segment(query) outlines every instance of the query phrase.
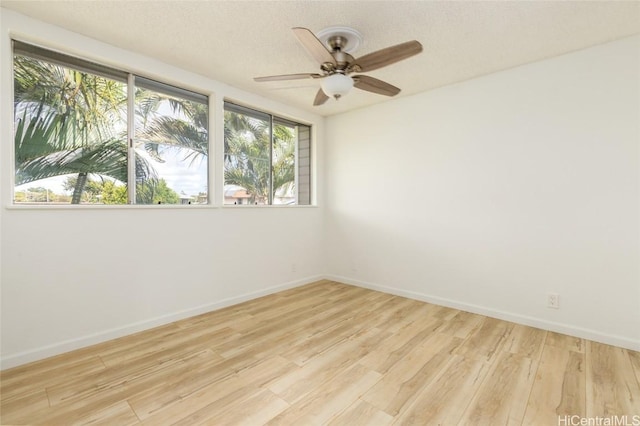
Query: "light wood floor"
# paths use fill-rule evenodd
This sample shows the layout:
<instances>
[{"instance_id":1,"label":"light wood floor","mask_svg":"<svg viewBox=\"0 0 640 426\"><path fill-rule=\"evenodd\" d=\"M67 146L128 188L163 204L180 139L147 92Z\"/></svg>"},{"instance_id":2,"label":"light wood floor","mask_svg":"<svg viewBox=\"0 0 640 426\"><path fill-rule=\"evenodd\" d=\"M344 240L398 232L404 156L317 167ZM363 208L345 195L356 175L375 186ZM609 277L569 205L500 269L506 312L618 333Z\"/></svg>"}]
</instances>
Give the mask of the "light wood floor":
<instances>
[{"instance_id":1,"label":"light wood floor","mask_svg":"<svg viewBox=\"0 0 640 426\"><path fill-rule=\"evenodd\" d=\"M369 424L464 425L559 425L558 416L609 417L616 415L640 416L640 353L334 282L322 281L77 351L1 372L1 424L94 424L130 425L265 424L294 425L320 424L345 425Z\"/></svg>"}]
</instances>

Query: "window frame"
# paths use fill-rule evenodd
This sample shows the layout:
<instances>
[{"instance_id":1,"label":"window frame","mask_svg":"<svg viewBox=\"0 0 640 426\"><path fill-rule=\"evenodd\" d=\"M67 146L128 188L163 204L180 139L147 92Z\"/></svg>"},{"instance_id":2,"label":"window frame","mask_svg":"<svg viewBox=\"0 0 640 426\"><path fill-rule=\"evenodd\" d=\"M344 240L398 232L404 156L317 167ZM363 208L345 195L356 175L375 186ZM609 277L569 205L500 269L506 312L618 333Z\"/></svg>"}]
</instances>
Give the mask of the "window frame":
<instances>
[{"instance_id":1,"label":"window frame","mask_svg":"<svg viewBox=\"0 0 640 426\"><path fill-rule=\"evenodd\" d=\"M222 196L220 200L222 207L229 208L286 208L315 207L313 179L314 180L313 143L314 137L314 124L304 121L286 117L282 114L259 108L228 98L224 98L222 104L222 124L224 129L224 113L228 111L250 116L254 118L269 121L270 126L269 133L270 142L269 153L269 200L268 204L226 204L224 198L224 188L226 184L224 176L225 169L224 160L222 162ZM309 156L308 187L307 204L299 204L299 169L300 161L299 150L300 146L299 139L299 134L296 138L294 154L294 168L295 204L273 204L273 200L275 192L273 186L273 148L274 134L273 129L275 124L280 124L293 127L303 126L308 129L308 146ZM226 154L223 140L222 155L223 159Z\"/></svg>"},{"instance_id":2,"label":"window frame","mask_svg":"<svg viewBox=\"0 0 640 426\"><path fill-rule=\"evenodd\" d=\"M212 134L214 109L213 100L215 94L202 90L186 89L182 84L166 83L120 66L116 67L105 65L91 59L86 59L49 47L44 47L39 44L10 37L10 62L12 113L11 166L10 203L7 207L14 208L40 209L45 208L67 209L90 208L103 209L129 207L142 207L199 208L215 206L214 200L215 188L212 181L212 159L215 152L215 138ZM16 190L15 102L15 55L26 57L120 82L126 84L127 98L126 124L127 164L127 204L122 204L23 204L15 202ZM205 204L160 204L136 203L135 105L135 92L137 87L204 104L207 109L207 151L206 168L207 198Z\"/></svg>"},{"instance_id":3,"label":"window frame","mask_svg":"<svg viewBox=\"0 0 640 426\"><path fill-rule=\"evenodd\" d=\"M307 126L309 143L305 171L309 176L302 181L303 187L307 187L307 204L249 205L253 207L280 208L318 208L317 168L318 132L323 133L323 126L317 122L321 117L299 110L292 106L269 100L262 101L250 92L245 93L209 78L199 76L190 71L172 67L158 71L154 65L156 61L123 49L101 49L99 44L89 44L96 49L91 49L81 42L50 38L47 33L30 35L25 32L15 31L7 34L3 53L5 72L3 80L6 86L5 113L7 119L6 134L9 143L6 147L5 166L5 188L2 207L9 210L102 210L189 209L194 210L236 207L224 204L224 102L228 101ZM208 98L208 113L207 204L77 204L23 204L15 202L16 186L16 155L14 139L15 130L13 66L14 51L13 42L25 43L68 58L75 58L83 63L96 64L100 67L115 69L123 73L151 79L203 95ZM299 175L300 155L296 152L296 179ZM70 66L65 62L62 66Z\"/></svg>"}]
</instances>

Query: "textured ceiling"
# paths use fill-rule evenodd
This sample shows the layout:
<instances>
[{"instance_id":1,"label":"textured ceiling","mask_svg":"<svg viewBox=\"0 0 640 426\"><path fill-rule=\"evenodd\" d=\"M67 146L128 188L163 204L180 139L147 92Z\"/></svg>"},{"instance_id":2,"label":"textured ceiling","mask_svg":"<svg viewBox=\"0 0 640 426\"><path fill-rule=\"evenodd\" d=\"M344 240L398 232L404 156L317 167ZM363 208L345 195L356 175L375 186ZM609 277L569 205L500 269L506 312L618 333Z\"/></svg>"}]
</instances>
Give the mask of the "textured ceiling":
<instances>
[{"instance_id":1,"label":"textured ceiling","mask_svg":"<svg viewBox=\"0 0 640 426\"><path fill-rule=\"evenodd\" d=\"M413 94L613 40L640 33L640 2L520 1L481 2L381 1L50 1L3 1L1 6L116 46L143 54L239 88L306 109L322 115L330 115L384 101L386 97L355 90L338 101L331 100L321 107L310 106L320 83L316 80L258 83L251 79L256 76L319 71L318 67L291 32L291 27L302 26L316 32L328 26L343 25L357 29L364 36L360 47L353 55L357 57L388 46L414 39L423 44L425 50L419 55L368 74L402 88L401 96Z\"/></svg>"}]
</instances>

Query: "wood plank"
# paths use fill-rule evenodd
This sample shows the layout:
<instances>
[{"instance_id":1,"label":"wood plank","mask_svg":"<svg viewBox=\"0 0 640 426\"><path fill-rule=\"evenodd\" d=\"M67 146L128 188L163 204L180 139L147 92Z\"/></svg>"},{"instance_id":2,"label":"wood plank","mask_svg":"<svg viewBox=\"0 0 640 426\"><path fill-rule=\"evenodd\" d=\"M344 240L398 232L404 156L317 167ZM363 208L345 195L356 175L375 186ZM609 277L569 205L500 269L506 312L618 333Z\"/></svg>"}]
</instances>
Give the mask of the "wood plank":
<instances>
[{"instance_id":1,"label":"wood plank","mask_svg":"<svg viewBox=\"0 0 640 426\"><path fill-rule=\"evenodd\" d=\"M396 330L408 323L412 322L412 318L420 318L419 314L421 311L426 313L426 311L422 311L423 305L417 301L405 298L398 297L399 301L395 307L390 309L388 305L390 301L386 302L382 307L369 310L370 313L375 314L370 324L373 327L381 328L391 330Z\"/></svg>"},{"instance_id":2,"label":"wood plank","mask_svg":"<svg viewBox=\"0 0 640 426\"><path fill-rule=\"evenodd\" d=\"M420 390L425 387L432 381L438 377L449 360L452 352L463 340L442 334L434 334L410 352L390 368L376 384L365 394L361 398L389 414L395 416L416 397Z\"/></svg>"},{"instance_id":3,"label":"wood plank","mask_svg":"<svg viewBox=\"0 0 640 426\"><path fill-rule=\"evenodd\" d=\"M376 326L385 330L390 331L395 333L410 323L419 322L423 321L426 318L431 316L432 310L430 306L422 302L413 301L413 304L407 307L404 312L400 311L403 315L398 315L394 322L378 323Z\"/></svg>"},{"instance_id":4,"label":"wood plank","mask_svg":"<svg viewBox=\"0 0 640 426\"><path fill-rule=\"evenodd\" d=\"M243 395L238 395L230 404L214 409L209 408L206 412L198 411L178 422L174 426L220 425L224 424L229 425L262 425L268 422L288 408L290 407L285 401L278 397L267 389L259 389L251 393Z\"/></svg>"},{"instance_id":5,"label":"wood plank","mask_svg":"<svg viewBox=\"0 0 640 426\"><path fill-rule=\"evenodd\" d=\"M508 336L503 349L508 352L515 353L536 360L540 359L546 337L547 332L543 330L518 324L515 324Z\"/></svg>"},{"instance_id":6,"label":"wood plank","mask_svg":"<svg viewBox=\"0 0 640 426\"><path fill-rule=\"evenodd\" d=\"M322 424L327 422L338 415L356 401L360 395L378 381L381 375L358 364L354 366L320 385L310 393L296 402L269 422L270 425L315 424Z\"/></svg>"},{"instance_id":7,"label":"wood plank","mask_svg":"<svg viewBox=\"0 0 640 426\"><path fill-rule=\"evenodd\" d=\"M465 411L460 424L489 425L521 425L527 405L529 393L535 378L537 363L529 358L506 352L499 352L495 357L495 362Z\"/></svg>"},{"instance_id":8,"label":"wood plank","mask_svg":"<svg viewBox=\"0 0 640 426\"><path fill-rule=\"evenodd\" d=\"M188 367L168 376L157 377L145 390L139 391L127 399L140 419L145 419L151 415L179 401L187 398L201 390L236 373L237 370L261 363L253 357L234 358L222 361L216 360Z\"/></svg>"},{"instance_id":9,"label":"wood plank","mask_svg":"<svg viewBox=\"0 0 640 426\"><path fill-rule=\"evenodd\" d=\"M100 358L107 367L116 367L134 363L140 367L163 362L213 347L233 339L237 332L227 327L221 329L216 327L208 328L197 327L185 332L184 329L178 329L171 333L158 338L147 339L139 345L134 347L126 346L118 350L112 350L108 353L100 353Z\"/></svg>"},{"instance_id":10,"label":"wood plank","mask_svg":"<svg viewBox=\"0 0 640 426\"><path fill-rule=\"evenodd\" d=\"M301 339L307 338L303 333L308 333L309 327L314 330L314 334L321 333L323 329L330 328L336 324L350 320L355 316L359 306L370 298L375 298L375 292L362 298L344 297L341 302L339 307L331 307L336 303L329 300L322 300L318 302L305 304L299 308L292 310L286 315L282 314L275 320L265 316L256 317L255 321L260 321L262 325L243 324L247 331L243 333L240 338L226 344L215 347L224 357L230 357L255 350L256 347L261 347L274 341L283 336L294 337L295 341L290 341L288 347L297 347ZM361 295L360 291L351 295Z\"/></svg>"},{"instance_id":11,"label":"wood plank","mask_svg":"<svg viewBox=\"0 0 640 426\"><path fill-rule=\"evenodd\" d=\"M630 361L638 382L640 385L640 352L629 350L628 349L628 354L630 358Z\"/></svg>"},{"instance_id":12,"label":"wood plank","mask_svg":"<svg viewBox=\"0 0 640 426\"><path fill-rule=\"evenodd\" d=\"M129 405L126 401L121 401L113 405L99 410L98 410L78 419L77 424L88 425L122 425L120 426L136 425L140 423L139 420Z\"/></svg>"},{"instance_id":13,"label":"wood plank","mask_svg":"<svg viewBox=\"0 0 640 426\"><path fill-rule=\"evenodd\" d=\"M389 334L376 329L365 331L349 341L326 352L295 370L288 373L269 384L268 388L288 402L293 404L313 391L322 384L331 380L358 362L363 356L379 346L381 342L385 342Z\"/></svg>"},{"instance_id":14,"label":"wood plank","mask_svg":"<svg viewBox=\"0 0 640 426\"><path fill-rule=\"evenodd\" d=\"M412 403L396 415L397 424L417 425L421 424L446 425L455 425L459 423L463 413L470 401L477 391L490 370L490 364L461 356L453 355L439 376L421 391L417 394Z\"/></svg>"},{"instance_id":15,"label":"wood plank","mask_svg":"<svg viewBox=\"0 0 640 426\"><path fill-rule=\"evenodd\" d=\"M365 426L370 425L381 426L390 425L393 421L393 417L362 400L358 400L337 416L333 417L331 421L327 424L330 426L340 426L344 425L357 426Z\"/></svg>"},{"instance_id":16,"label":"wood plank","mask_svg":"<svg viewBox=\"0 0 640 426\"><path fill-rule=\"evenodd\" d=\"M149 390L155 386L164 386L163 381L173 378L191 370L195 366L218 370L223 361L221 357L209 350L200 350L190 354L172 359L159 361L150 364L145 363L140 366L133 364L123 366L118 368L114 367L101 372L89 375L86 378L47 387L51 406L90 399L94 397L99 398L103 395L122 392L127 393L134 392L139 389Z\"/></svg>"},{"instance_id":17,"label":"wood plank","mask_svg":"<svg viewBox=\"0 0 640 426\"><path fill-rule=\"evenodd\" d=\"M450 320L456 316L456 315L462 311L455 309L451 308L432 304L426 304L429 308L428 312L430 317L436 318L440 320L446 321Z\"/></svg>"},{"instance_id":18,"label":"wood plank","mask_svg":"<svg viewBox=\"0 0 640 426\"><path fill-rule=\"evenodd\" d=\"M3 401L33 393L35 391L43 390L50 385L72 382L77 379L83 380L86 376L105 371L106 367L98 356L91 355L87 357L81 355L77 360L69 356L63 357L57 357L9 370L0 377L0 392Z\"/></svg>"},{"instance_id":19,"label":"wood plank","mask_svg":"<svg viewBox=\"0 0 640 426\"><path fill-rule=\"evenodd\" d=\"M635 374L628 350L621 348L595 342L588 341L586 347L586 359L587 417L605 417L615 415L634 415L639 413L640 407L640 386Z\"/></svg>"},{"instance_id":20,"label":"wood plank","mask_svg":"<svg viewBox=\"0 0 640 426\"><path fill-rule=\"evenodd\" d=\"M345 343L359 334L362 328L362 324L365 324L376 314L364 311L345 319L322 331L314 334L290 349L283 352L283 356L299 365L303 365L315 357L330 350L335 347Z\"/></svg>"},{"instance_id":21,"label":"wood plank","mask_svg":"<svg viewBox=\"0 0 640 426\"><path fill-rule=\"evenodd\" d=\"M192 355L191 357L160 365L155 370L151 369L137 370L134 365L127 367L128 374L119 369L110 369L100 373L97 379L93 374L74 384L65 383L59 386L54 386L47 389L49 401L54 403L48 407L39 409L33 409L22 419L21 423L34 424L67 424L77 422L82 423L82 419L94 413L125 400L132 395L143 395L147 393L152 393L189 371L202 360L212 360L210 351L203 351Z\"/></svg>"},{"instance_id":22,"label":"wood plank","mask_svg":"<svg viewBox=\"0 0 640 426\"><path fill-rule=\"evenodd\" d=\"M212 330L229 327L241 322L249 320L254 317L247 312L230 309L226 312L222 313L218 311L211 312L177 321L174 325L183 330L192 330L196 328L205 328L209 330Z\"/></svg>"},{"instance_id":23,"label":"wood plank","mask_svg":"<svg viewBox=\"0 0 640 426\"><path fill-rule=\"evenodd\" d=\"M51 425L63 425L74 424L83 425L89 420L97 421L105 417L107 423L113 423L108 420L112 417L116 417L120 418L124 417L133 419L133 418L122 403L127 401L121 395L114 393L108 393L96 397L85 400L74 401L67 404L61 404L47 408L31 410L23 416L16 424Z\"/></svg>"},{"instance_id":24,"label":"wood plank","mask_svg":"<svg viewBox=\"0 0 640 426\"><path fill-rule=\"evenodd\" d=\"M34 411L48 409L49 403L45 389L34 390L32 393L22 395L8 399L2 398L0 409L0 424L4 425L13 424L25 424L24 420Z\"/></svg>"},{"instance_id":25,"label":"wood plank","mask_svg":"<svg viewBox=\"0 0 640 426\"><path fill-rule=\"evenodd\" d=\"M442 321L434 318L426 317L421 321L408 324L388 339L381 345L363 358L359 363L381 373L385 373L396 363L415 347L420 345L427 339L435 334L435 330L440 327Z\"/></svg>"},{"instance_id":26,"label":"wood plank","mask_svg":"<svg viewBox=\"0 0 640 426\"><path fill-rule=\"evenodd\" d=\"M497 356L507 340L509 334L514 326L514 324L488 317L484 317L481 325L473 331L473 332L455 352L456 354L481 360L491 362Z\"/></svg>"},{"instance_id":27,"label":"wood plank","mask_svg":"<svg viewBox=\"0 0 640 426\"><path fill-rule=\"evenodd\" d=\"M231 395L243 386L240 385L240 380L237 375L231 374L196 391L191 394L186 398L180 398L176 399L154 411L150 411L151 404L146 404L138 407L139 415L143 424L152 426L161 425L173 425L191 416L197 422L196 412L210 406L212 410L217 409L222 410L228 403ZM136 405L131 405L134 410L136 410Z\"/></svg>"},{"instance_id":28,"label":"wood plank","mask_svg":"<svg viewBox=\"0 0 640 426\"><path fill-rule=\"evenodd\" d=\"M585 340L581 338L570 336L564 334L548 331L545 343L545 345L566 349L581 353L585 353Z\"/></svg>"},{"instance_id":29,"label":"wood plank","mask_svg":"<svg viewBox=\"0 0 640 426\"><path fill-rule=\"evenodd\" d=\"M551 346L545 346L542 355L528 403L523 424L534 426L544 424L558 424L558 419L576 415L586 417L585 403L586 393L586 387L585 354L568 349Z\"/></svg>"},{"instance_id":30,"label":"wood plank","mask_svg":"<svg viewBox=\"0 0 640 426\"><path fill-rule=\"evenodd\" d=\"M276 410L272 417L279 413L278 407L287 408L288 404L284 407L280 398L272 398L270 394L264 394L263 387L276 378L285 374L297 366L279 356L263 360L249 367L213 383L190 394L160 406L149 399L146 405L132 402L137 414L147 424L198 424L202 422L208 422L221 416L226 413L234 417L240 417L242 412L247 413L257 411L261 411L263 417ZM247 411L247 407L256 407L256 405L249 405L251 400L255 404L261 403L270 405L264 411L252 409Z\"/></svg>"},{"instance_id":31,"label":"wood plank","mask_svg":"<svg viewBox=\"0 0 640 426\"><path fill-rule=\"evenodd\" d=\"M464 339L468 337L481 324L484 317L476 314L460 311L459 311L450 319L445 321L442 326L438 330L439 333L447 334Z\"/></svg>"}]
</instances>

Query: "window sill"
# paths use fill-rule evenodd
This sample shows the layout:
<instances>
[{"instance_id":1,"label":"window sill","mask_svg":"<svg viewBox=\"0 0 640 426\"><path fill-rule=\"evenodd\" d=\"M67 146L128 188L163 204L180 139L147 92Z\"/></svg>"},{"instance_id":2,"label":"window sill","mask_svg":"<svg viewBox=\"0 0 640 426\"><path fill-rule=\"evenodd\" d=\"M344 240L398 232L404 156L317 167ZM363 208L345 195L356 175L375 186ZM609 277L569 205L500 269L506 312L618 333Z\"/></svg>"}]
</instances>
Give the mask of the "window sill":
<instances>
[{"instance_id":1,"label":"window sill","mask_svg":"<svg viewBox=\"0 0 640 426\"><path fill-rule=\"evenodd\" d=\"M158 205L156 204L150 205L87 205L83 204L79 205L22 205L10 204L5 206L6 210L27 210L32 211L45 210L47 211L54 210L145 210L153 209L160 210L193 210L228 209L258 209L262 208L273 209L296 209L317 208L317 205L216 205L212 204L202 205L176 205L164 204Z\"/></svg>"},{"instance_id":2,"label":"window sill","mask_svg":"<svg viewBox=\"0 0 640 426\"><path fill-rule=\"evenodd\" d=\"M248 205L250 204L238 205L225 204L220 206L225 209L253 209L257 208L280 209L297 209L312 208L316 208L318 205Z\"/></svg>"},{"instance_id":3,"label":"window sill","mask_svg":"<svg viewBox=\"0 0 640 426\"><path fill-rule=\"evenodd\" d=\"M159 209L164 210L168 209L187 210L214 209L220 207L213 205L172 205L168 204L138 205L85 205L87 204L73 205L68 204L60 205L22 205L10 204L5 206L6 209L11 210L120 210L124 209L129 210L138 210Z\"/></svg>"}]
</instances>

